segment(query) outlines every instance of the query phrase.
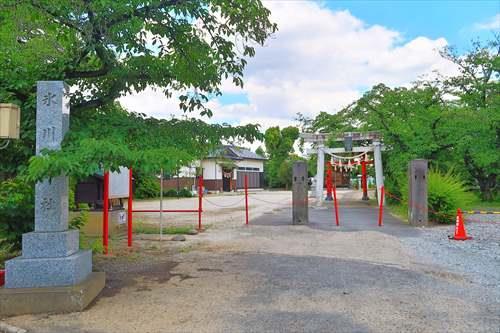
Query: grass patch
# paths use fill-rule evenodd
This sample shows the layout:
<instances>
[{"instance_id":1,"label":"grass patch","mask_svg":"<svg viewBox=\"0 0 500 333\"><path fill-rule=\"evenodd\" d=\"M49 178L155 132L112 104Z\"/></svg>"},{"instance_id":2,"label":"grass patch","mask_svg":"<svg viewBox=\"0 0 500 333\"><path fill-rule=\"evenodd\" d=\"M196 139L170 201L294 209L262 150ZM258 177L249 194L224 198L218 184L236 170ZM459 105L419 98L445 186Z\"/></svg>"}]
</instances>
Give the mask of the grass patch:
<instances>
[{"instance_id":1,"label":"grass patch","mask_svg":"<svg viewBox=\"0 0 500 333\"><path fill-rule=\"evenodd\" d=\"M388 206L389 209L391 214L402 220L404 223L408 223L408 209L406 206L402 205L394 204L392 204Z\"/></svg>"},{"instance_id":2,"label":"grass patch","mask_svg":"<svg viewBox=\"0 0 500 333\"><path fill-rule=\"evenodd\" d=\"M466 210L475 210L496 211L500 211L500 198L495 199L497 200L491 201L482 201L478 199L465 207L463 208Z\"/></svg>"},{"instance_id":3,"label":"grass patch","mask_svg":"<svg viewBox=\"0 0 500 333\"><path fill-rule=\"evenodd\" d=\"M160 227L156 225L140 223L136 223L133 228L133 232L139 234L160 234ZM167 226L162 228L163 234L175 235L182 234L188 234L193 230L193 226Z\"/></svg>"}]
</instances>

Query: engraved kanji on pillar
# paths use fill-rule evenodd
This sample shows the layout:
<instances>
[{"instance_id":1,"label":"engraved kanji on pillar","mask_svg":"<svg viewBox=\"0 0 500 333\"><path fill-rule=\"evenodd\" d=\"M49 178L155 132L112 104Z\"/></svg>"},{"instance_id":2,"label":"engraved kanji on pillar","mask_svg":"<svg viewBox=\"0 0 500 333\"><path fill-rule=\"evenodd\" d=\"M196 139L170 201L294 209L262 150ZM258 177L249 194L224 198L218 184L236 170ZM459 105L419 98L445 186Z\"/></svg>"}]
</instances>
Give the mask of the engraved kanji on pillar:
<instances>
[{"instance_id":1,"label":"engraved kanji on pillar","mask_svg":"<svg viewBox=\"0 0 500 333\"><path fill-rule=\"evenodd\" d=\"M68 96L69 88L64 82L58 81L39 81L37 85L36 143L36 155L42 155L45 150L60 150L62 142L69 126L69 100ZM51 179L46 179L36 184L35 191L35 231L41 232L58 231L63 231L68 229L68 180L66 176L62 175Z\"/></svg>"}]
</instances>

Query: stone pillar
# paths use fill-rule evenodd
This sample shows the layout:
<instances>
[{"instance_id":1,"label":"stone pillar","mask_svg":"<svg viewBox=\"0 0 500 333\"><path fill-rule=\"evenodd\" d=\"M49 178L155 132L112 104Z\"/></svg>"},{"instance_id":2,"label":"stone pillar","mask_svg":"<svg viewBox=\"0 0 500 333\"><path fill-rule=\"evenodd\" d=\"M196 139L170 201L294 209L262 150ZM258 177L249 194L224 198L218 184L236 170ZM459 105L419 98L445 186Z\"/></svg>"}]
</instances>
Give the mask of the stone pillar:
<instances>
[{"instance_id":1,"label":"stone pillar","mask_svg":"<svg viewBox=\"0 0 500 333\"><path fill-rule=\"evenodd\" d=\"M292 202L293 224L295 225L308 223L308 180L307 163L304 161L298 161L293 163L292 196Z\"/></svg>"},{"instance_id":2,"label":"stone pillar","mask_svg":"<svg viewBox=\"0 0 500 333\"><path fill-rule=\"evenodd\" d=\"M380 188L384 185L383 170L381 152L381 144L378 140L373 142L374 152L374 159L375 173L377 193L377 198L379 204L381 199L380 194ZM384 206L385 204L385 199L384 201Z\"/></svg>"},{"instance_id":3,"label":"stone pillar","mask_svg":"<svg viewBox=\"0 0 500 333\"><path fill-rule=\"evenodd\" d=\"M409 224L416 226L424 226L428 225L428 194L427 185L428 161L423 159L409 161L408 174L408 191L409 189L408 198L408 208Z\"/></svg>"},{"instance_id":4,"label":"stone pillar","mask_svg":"<svg viewBox=\"0 0 500 333\"><path fill-rule=\"evenodd\" d=\"M324 176L324 163L325 165L324 158L324 147L325 146L321 145L318 148L317 153L318 151L317 158L317 165L316 186L316 192L315 196L317 200L318 205L322 203L323 199Z\"/></svg>"},{"instance_id":5,"label":"stone pillar","mask_svg":"<svg viewBox=\"0 0 500 333\"><path fill-rule=\"evenodd\" d=\"M35 231L22 235L22 256L13 259L6 262L6 288L35 288L76 285L86 279L92 271L92 258L90 250L83 251L79 249L79 230L68 230L68 178L63 175L38 182L35 187ZM39 81L37 86L36 143L36 154L41 156L43 149L52 150L60 149L62 140L69 127L69 111L68 87L63 81Z\"/></svg>"}]
</instances>

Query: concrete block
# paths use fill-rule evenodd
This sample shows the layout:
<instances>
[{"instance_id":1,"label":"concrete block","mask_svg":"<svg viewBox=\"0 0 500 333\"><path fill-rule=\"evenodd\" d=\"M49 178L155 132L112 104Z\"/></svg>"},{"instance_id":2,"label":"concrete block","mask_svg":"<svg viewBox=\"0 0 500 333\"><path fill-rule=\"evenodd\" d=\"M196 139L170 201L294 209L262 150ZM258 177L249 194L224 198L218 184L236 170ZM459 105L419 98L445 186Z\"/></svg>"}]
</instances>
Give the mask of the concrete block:
<instances>
[{"instance_id":1,"label":"concrete block","mask_svg":"<svg viewBox=\"0 0 500 333\"><path fill-rule=\"evenodd\" d=\"M75 285L85 280L92 271L92 255L90 250L81 250L70 256L57 258L30 258L18 257L11 260L7 261L5 265L6 275L5 288L24 288L47 287Z\"/></svg>"},{"instance_id":2,"label":"concrete block","mask_svg":"<svg viewBox=\"0 0 500 333\"><path fill-rule=\"evenodd\" d=\"M99 294L105 286L105 273L101 272L93 272L84 280L77 285L62 287L30 288L24 288L12 289L0 288L0 316L11 316L27 314L48 313L61 313L83 311Z\"/></svg>"},{"instance_id":3,"label":"concrete block","mask_svg":"<svg viewBox=\"0 0 500 333\"><path fill-rule=\"evenodd\" d=\"M76 253L79 249L79 230L68 230L61 232L34 232L23 234L22 241L22 258L43 258L66 257Z\"/></svg>"}]
</instances>

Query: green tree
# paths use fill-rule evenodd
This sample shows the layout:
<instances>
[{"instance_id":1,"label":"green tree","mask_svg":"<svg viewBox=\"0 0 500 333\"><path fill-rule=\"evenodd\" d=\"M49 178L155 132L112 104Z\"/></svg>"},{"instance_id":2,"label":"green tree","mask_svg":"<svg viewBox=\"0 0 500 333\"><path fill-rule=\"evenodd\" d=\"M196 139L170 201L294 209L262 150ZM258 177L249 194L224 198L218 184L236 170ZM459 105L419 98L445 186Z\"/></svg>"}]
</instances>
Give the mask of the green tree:
<instances>
[{"instance_id":1,"label":"green tree","mask_svg":"<svg viewBox=\"0 0 500 333\"><path fill-rule=\"evenodd\" d=\"M491 200L498 194L498 176L500 172L500 48L500 35L496 35L495 39L486 44L474 41L471 51L464 56L459 55L455 50L448 48L441 54L446 58L456 64L461 74L443 81L445 91L455 96L457 100L452 102L456 110L451 128L455 131L457 140L455 145L463 160L463 164L474 184L478 186L483 199Z\"/></svg>"},{"instance_id":2,"label":"green tree","mask_svg":"<svg viewBox=\"0 0 500 333\"><path fill-rule=\"evenodd\" d=\"M71 129L66 136L61 150L48 152L42 156L32 157L30 161L28 179L33 180L64 174L82 178L94 173L100 169L116 171L121 166L130 166L144 174L158 173L161 168L166 172L172 172L194 160L206 156L209 151L220 144L222 140L229 141L240 139L251 141L262 136L257 125L249 125L233 127L226 125L208 124L198 119L156 119L140 114L127 112L117 103L80 116L71 121Z\"/></svg>"},{"instance_id":3,"label":"green tree","mask_svg":"<svg viewBox=\"0 0 500 333\"><path fill-rule=\"evenodd\" d=\"M21 231L29 230L33 224L32 181L62 173L80 178L93 173L100 169L115 170L120 166L132 166L144 176L158 171L161 166L167 173L194 159L200 157L223 140L253 140L262 136L256 125L233 127L226 125L208 125L202 121L188 118L164 120L149 118L142 114L128 113L114 102L117 98L133 91L139 92L150 86L161 90L170 98L174 91L180 93L180 108L185 111L197 111L210 117L211 111L202 104L213 96L219 95L221 80L230 79L238 86L243 86L243 71L249 58L255 55L255 46L262 44L277 28L269 19L270 13L259 0L153 0L149 1L131 0L116 1L112 0L3 0L0 5L0 101L14 103L22 108L21 138L2 151L0 163L0 180L16 177L15 184L29 182L31 191L19 191L14 201L0 207L0 219L9 225L16 225L15 229L0 228L0 238L19 239ZM42 80L63 80L71 85L71 123L61 151L48 153L41 157L32 158L27 172L27 161L34 155L36 82ZM7 193L12 189L11 180L0 183L0 192ZM19 214L15 216L9 213L14 205ZM26 218L19 219L24 212Z\"/></svg>"},{"instance_id":4,"label":"green tree","mask_svg":"<svg viewBox=\"0 0 500 333\"><path fill-rule=\"evenodd\" d=\"M266 157L266 154L264 150L260 145L256 150L255 153L260 156L262 157Z\"/></svg>"},{"instance_id":5,"label":"green tree","mask_svg":"<svg viewBox=\"0 0 500 333\"><path fill-rule=\"evenodd\" d=\"M396 88L392 89L382 84L379 84L366 93L357 101L343 110L334 117L329 117L324 114L317 118L316 124L320 124L335 133L340 129L354 128L359 131L382 131L385 145L388 149L384 153L384 171L387 185L391 191L397 192L402 182L406 181L405 175L408 161L414 158L425 158L433 160L440 158L443 162L447 161L446 155L452 147L452 139L449 134L443 120L448 117L447 110L442 100L442 92L438 89L428 85L420 84L410 88Z\"/></svg>"},{"instance_id":6,"label":"green tree","mask_svg":"<svg viewBox=\"0 0 500 333\"><path fill-rule=\"evenodd\" d=\"M27 159L34 153L35 99L36 80L64 80L74 88L71 94L71 106L73 119L79 115L112 104L116 98L132 91L141 91L150 86L158 87L169 97L174 91L184 93L180 98L180 107L185 111L199 110L203 114L212 114L203 104L212 96L221 94L219 87L222 79L231 78L237 86L243 86L243 70L249 58L255 55L254 45L262 45L269 35L276 30L276 25L269 21L270 13L259 0L153 0L145 2L140 0L102 0L98 1L82 0L4 0L0 6L0 67L0 101L17 103L22 109L22 139L2 152L0 175L11 177L24 169Z\"/></svg>"},{"instance_id":7,"label":"green tree","mask_svg":"<svg viewBox=\"0 0 500 333\"><path fill-rule=\"evenodd\" d=\"M264 135L264 141L269 159L265 167L266 176L269 186L272 187L284 186L286 183L282 181L284 178L279 176L279 171L282 164L289 158L290 154L294 152L294 144L299 136L299 129L296 127L290 126L280 130L280 127L271 127L267 129Z\"/></svg>"},{"instance_id":8,"label":"green tree","mask_svg":"<svg viewBox=\"0 0 500 333\"><path fill-rule=\"evenodd\" d=\"M473 186L478 187L484 200L493 199L498 191L497 177L500 164L500 120L499 43L497 39L485 46L475 43L472 51L464 56L455 55L452 50L445 51L443 55L457 64L461 71L460 75L452 78L418 82L408 88L404 87L390 88L382 84L376 85L359 99L336 114L320 113L313 121L311 127L314 131L329 132L335 134L345 131L381 131L387 148L384 154L384 169L388 189L398 193L406 179L407 161L416 158L424 158L429 160L434 167L447 171L452 168Z\"/></svg>"},{"instance_id":9,"label":"green tree","mask_svg":"<svg viewBox=\"0 0 500 333\"><path fill-rule=\"evenodd\" d=\"M301 161L305 159L295 154L290 154L279 166L278 170L277 171L277 177L279 182L285 186L285 190L291 188L292 184L293 170L293 163L297 161Z\"/></svg>"}]
</instances>

